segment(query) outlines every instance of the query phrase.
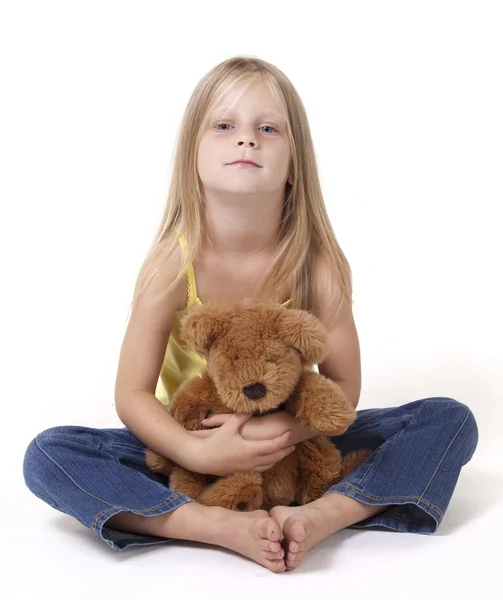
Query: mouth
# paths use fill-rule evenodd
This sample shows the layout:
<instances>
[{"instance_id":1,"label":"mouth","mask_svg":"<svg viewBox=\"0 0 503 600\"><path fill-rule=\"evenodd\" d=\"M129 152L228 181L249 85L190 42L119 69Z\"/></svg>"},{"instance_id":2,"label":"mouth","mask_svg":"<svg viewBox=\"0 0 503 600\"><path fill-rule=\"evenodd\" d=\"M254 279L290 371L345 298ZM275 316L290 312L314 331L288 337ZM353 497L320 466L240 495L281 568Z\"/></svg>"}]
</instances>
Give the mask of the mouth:
<instances>
[{"instance_id":1,"label":"mouth","mask_svg":"<svg viewBox=\"0 0 503 600\"><path fill-rule=\"evenodd\" d=\"M239 166L254 167L261 168L261 166L257 164L252 161L242 160L238 160L228 164L230 165Z\"/></svg>"}]
</instances>

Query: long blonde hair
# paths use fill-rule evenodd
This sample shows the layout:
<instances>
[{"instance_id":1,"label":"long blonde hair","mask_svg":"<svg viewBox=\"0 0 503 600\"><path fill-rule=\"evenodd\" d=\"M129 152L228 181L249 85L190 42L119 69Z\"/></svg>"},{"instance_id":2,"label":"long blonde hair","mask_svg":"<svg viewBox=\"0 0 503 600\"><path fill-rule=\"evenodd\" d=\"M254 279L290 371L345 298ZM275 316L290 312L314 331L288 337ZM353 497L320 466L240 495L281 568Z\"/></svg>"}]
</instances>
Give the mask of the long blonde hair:
<instances>
[{"instance_id":1,"label":"long blonde hair","mask_svg":"<svg viewBox=\"0 0 503 600\"><path fill-rule=\"evenodd\" d=\"M320 303L317 291L319 287L317 263L321 250L327 258L333 280L330 284L340 298L339 308L345 298L352 302L352 278L350 266L337 241L328 216L322 194L308 120L302 101L289 79L276 66L257 58L238 56L224 61L209 71L196 86L187 105L181 124L174 156L172 176L164 213L153 243L146 260L159 252L168 257L178 243L178 231L184 231L186 247L177 276L167 291L184 277L189 264L195 261L206 235L203 195L197 169L197 153L200 141L209 116L215 105L236 84L251 77L261 76L269 85L272 93L286 120L292 159L292 184L286 183L283 212L278 240L277 254L269 271L268 290L284 289L285 284L290 283L292 305L319 315ZM148 283L155 275L154 269L146 269L143 284Z\"/></svg>"}]
</instances>

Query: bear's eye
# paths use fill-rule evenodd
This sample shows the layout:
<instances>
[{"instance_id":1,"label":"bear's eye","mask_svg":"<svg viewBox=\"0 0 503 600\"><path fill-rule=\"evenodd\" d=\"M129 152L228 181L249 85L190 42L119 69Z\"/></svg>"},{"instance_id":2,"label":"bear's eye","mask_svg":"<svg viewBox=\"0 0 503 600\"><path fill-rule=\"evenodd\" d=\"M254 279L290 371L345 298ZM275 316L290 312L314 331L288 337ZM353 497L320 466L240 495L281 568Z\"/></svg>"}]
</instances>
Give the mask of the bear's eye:
<instances>
[{"instance_id":1,"label":"bear's eye","mask_svg":"<svg viewBox=\"0 0 503 600\"><path fill-rule=\"evenodd\" d=\"M268 357L264 357L264 361L269 363L274 361L271 359L273 358Z\"/></svg>"},{"instance_id":2,"label":"bear's eye","mask_svg":"<svg viewBox=\"0 0 503 600\"><path fill-rule=\"evenodd\" d=\"M232 361L233 360L235 361L239 359L239 356L236 354L235 353L232 357Z\"/></svg>"}]
</instances>

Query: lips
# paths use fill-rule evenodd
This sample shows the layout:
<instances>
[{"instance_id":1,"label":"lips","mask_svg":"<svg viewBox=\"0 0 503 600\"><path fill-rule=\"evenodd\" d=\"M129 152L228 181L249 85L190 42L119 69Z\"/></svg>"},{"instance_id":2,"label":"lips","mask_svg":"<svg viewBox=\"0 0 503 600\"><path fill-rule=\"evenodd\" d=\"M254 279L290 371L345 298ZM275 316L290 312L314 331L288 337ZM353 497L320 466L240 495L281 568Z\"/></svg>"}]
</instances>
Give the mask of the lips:
<instances>
[{"instance_id":1,"label":"lips","mask_svg":"<svg viewBox=\"0 0 503 600\"><path fill-rule=\"evenodd\" d=\"M261 168L259 167L261 166L252 161L248 160L238 160L231 163L230 163L231 165L244 164L252 165L253 166Z\"/></svg>"}]
</instances>

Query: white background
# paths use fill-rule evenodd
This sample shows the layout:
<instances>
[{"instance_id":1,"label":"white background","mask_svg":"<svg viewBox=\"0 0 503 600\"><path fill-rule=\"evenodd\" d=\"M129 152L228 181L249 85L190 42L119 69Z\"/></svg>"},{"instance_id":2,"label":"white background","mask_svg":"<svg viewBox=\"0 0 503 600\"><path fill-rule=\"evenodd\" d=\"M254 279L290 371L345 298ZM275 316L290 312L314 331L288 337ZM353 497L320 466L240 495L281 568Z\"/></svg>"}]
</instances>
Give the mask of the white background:
<instances>
[{"instance_id":1,"label":"white background","mask_svg":"<svg viewBox=\"0 0 503 600\"><path fill-rule=\"evenodd\" d=\"M283 597L303 597L314 592L393 598L435 598L481 592L497 577L496 557L501 551L503 484L501 437L503 410L502 224L503 182L503 4L485 1L277 2L53 2L0 2L0 255L2 275L0 330L2 413L2 564L7 574L0 581L8 599L50 595L54 598L167 596L192 590L202 598L282 593ZM279 576L228 552L192 544L171 544L116 554L78 523L43 504L24 487L21 466L25 447L38 432L55 425L122 426L115 413L113 390L119 352L136 276L160 219L168 189L174 147L182 113L195 84L216 63L238 54L258 56L275 64L292 80L305 104L311 126L325 198L338 240L353 267L354 310L362 351L363 386L359 409L397 405L428 396L451 396L469 405L479 423L480 443L473 460L462 471L451 505L437 535L425 536L373 531L343 531L314 549L298 572Z\"/></svg>"}]
</instances>

